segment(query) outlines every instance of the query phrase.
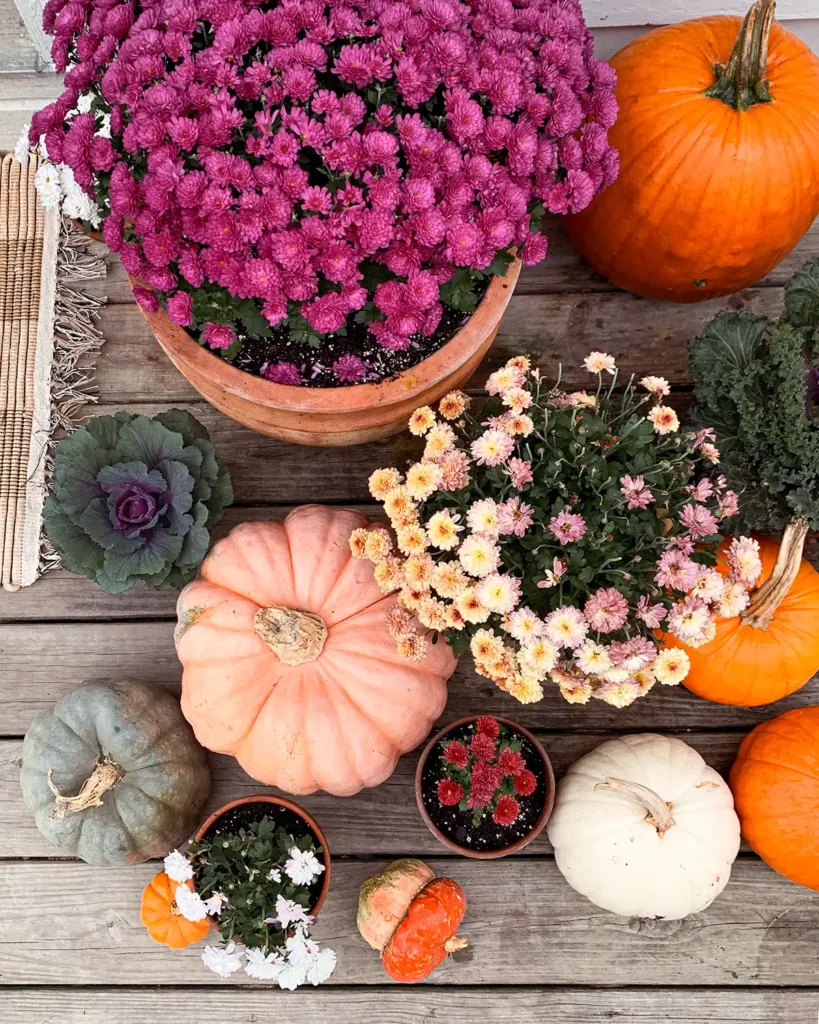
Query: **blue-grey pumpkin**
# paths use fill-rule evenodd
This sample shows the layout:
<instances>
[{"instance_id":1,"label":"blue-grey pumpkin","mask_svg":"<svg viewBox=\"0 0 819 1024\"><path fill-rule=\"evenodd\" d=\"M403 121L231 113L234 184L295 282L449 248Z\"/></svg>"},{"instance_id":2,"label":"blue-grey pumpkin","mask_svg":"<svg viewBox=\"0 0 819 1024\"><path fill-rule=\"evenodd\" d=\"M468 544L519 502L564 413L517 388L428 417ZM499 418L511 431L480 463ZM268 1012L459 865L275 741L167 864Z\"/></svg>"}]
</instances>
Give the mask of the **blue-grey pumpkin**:
<instances>
[{"instance_id":1,"label":"blue-grey pumpkin","mask_svg":"<svg viewBox=\"0 0 819 1024\"><path fill-rule=\"evenodd\" d=\"M24 739L21 778L24 801L35 813L37 826L47 839L64 852L95 865L141 862L164 855L190 837L200 819L210 792L210 777L205 753L182 715L176 698L144 682L89 682L63 696L53 708L36 716Z\"/></svg>"}]
</instances>

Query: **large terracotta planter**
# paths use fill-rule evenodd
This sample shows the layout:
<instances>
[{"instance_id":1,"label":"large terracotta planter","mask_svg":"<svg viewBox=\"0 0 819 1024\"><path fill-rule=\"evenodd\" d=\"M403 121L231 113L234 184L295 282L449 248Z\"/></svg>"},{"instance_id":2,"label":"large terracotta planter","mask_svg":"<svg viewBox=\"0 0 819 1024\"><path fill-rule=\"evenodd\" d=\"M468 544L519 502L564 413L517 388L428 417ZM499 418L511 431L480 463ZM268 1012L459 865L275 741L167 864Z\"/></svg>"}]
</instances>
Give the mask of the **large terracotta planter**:
<instances>
[{"instance_id":1,"label":"large terracotta planter","mask_svg":"<svg viewBox=\"0 0 819 1024\"><path fill-rule=\"evenodd\" d=\"M313 388L278 385L243 372L196 343L183 328L172 323L162 309L155 313L141 312L169 359L198 392L225 415L259 433L298 444L318 446L354 445L386 437L402 430L415 407L433 403L449 391L467 382L494 340L520 273L520 260L513 261L504 278L493 278L478 308L465 325L442 348L417 365L381 383L334 388Z\"/></svg>"}]
</instances>

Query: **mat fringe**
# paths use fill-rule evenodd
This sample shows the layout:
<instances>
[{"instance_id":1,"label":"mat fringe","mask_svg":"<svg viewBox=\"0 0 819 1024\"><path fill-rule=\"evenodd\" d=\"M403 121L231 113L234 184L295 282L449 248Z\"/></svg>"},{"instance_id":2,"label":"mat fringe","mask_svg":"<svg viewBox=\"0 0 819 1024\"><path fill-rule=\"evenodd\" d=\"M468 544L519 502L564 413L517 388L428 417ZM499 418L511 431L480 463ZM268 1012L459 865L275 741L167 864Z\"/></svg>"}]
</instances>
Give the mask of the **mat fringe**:
<instances>
[{"instance_id":1,"label":"mat fringe","mask_svg":"<svg viewBox=\"0 0 819 1024\"><path fill-rule=\"evenodd\" d=\"M54 312L54 353L51 371L51 411L45 470L46 492L50 489L53 466L53 450L59 439L79 426L84 406L98 401L93 363L105 340L98 323L100 309L108 302L105 297L88 296L72 287L106 276L105 249L103 244L88 238L68 218L63 218L58 243L56 293ZM39 575L60 567L62 561L43 531L40 544Z\"/></svg>"}]
</instances>

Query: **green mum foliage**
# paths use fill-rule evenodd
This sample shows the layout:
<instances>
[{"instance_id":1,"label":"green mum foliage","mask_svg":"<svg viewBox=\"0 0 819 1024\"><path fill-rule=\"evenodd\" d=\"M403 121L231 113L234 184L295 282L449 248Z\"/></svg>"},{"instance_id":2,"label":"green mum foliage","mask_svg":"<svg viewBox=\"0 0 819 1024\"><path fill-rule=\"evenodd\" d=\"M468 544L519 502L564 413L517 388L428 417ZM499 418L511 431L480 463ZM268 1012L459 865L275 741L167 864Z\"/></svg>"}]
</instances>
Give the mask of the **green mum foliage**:
<instances>
[{"instance_id":1,"label":"green mum foliage","mask_svg":"<svg viewBox=\"0 0 819 1024\"><path fill-rule=\"evenodd\" d=\"M233 497L228 469L217 457L206 429L186 411L172 410L150 418L124 412L95 418L60 442L56 449L52 493L45 504L44 517L48 536L68 569L96 581L106 593L119 594L140 581L153 588L181 587L193 578L209 546L209 532Z\"/></svg>"},{"instance_id":2,"label":"green mum foliage","mask_svg":"<svg viewBox=\"0 0 819 1024\"><path fill-rule=\"evenodd\" d=\"M731 487L741 493L741 516L731 521L731 530L739 533L754 530L779 533L795 515L807 517L813 530L819 529L819 259L807 262L787 285L784 309L778 321L744 312L720 312L697 337L689 341L690 363L696 387L698 422L714 427L722 457L720 467Z\"/></svg>"}]
</instances>

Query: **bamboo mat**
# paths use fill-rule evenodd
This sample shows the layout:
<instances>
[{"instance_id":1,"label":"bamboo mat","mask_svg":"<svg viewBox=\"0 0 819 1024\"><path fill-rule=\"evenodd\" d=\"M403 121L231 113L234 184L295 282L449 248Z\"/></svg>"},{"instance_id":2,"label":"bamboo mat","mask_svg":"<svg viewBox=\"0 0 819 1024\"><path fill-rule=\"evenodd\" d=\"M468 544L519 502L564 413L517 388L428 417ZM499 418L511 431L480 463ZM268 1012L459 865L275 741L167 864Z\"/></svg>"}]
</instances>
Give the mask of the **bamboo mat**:
<instances>
[{"instance_id":1,"label":"bamboo mat","mask_svg":"<svg viewBox=\"0 0 819 1024\"><path fill-rule=\"evenodd\" d=\"M103 340L95 321L97 310L104 300L85 296L63 285L106 274L102 255L85 251L89 243L62 220L58 211L43 211L33 183L39 160L33 155L24 167L9 153L0 162L0 584L9 591L31 583L58 559L41 539L43 506L49 473L51 436L56 428L71 429L76 414L85 402L93 399L92 379L88 367L80 367L81 355L98 350Z\"/></svg>"}]
</instances>

